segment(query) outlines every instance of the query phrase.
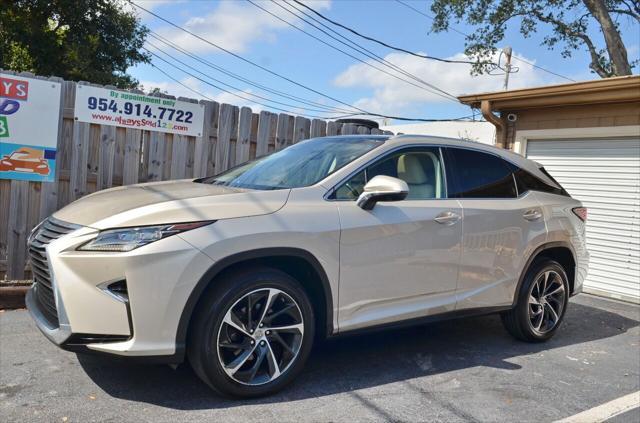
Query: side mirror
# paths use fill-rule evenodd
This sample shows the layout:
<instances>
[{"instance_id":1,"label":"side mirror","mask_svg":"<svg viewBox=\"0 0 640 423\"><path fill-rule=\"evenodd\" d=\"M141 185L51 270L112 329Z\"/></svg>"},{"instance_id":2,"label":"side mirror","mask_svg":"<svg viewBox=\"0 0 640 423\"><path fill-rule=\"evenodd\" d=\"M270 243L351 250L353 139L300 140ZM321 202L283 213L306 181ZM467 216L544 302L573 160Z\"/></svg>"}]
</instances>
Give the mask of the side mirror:
<instances>
[{"instance_id":1,"label":"side mirror","mask_svg":"<svg viewBox=\"0 0 640 423\"><path fill-rule=\"evenodd\" d=\"M407 183L400 179L383 175L378 175L371 179L364 187L363 193L359 197L357 201L357 205L364 210L371 210L378 201L400 201L405 199L408 194L409 190Z\"/></svg>"}]
</instances>

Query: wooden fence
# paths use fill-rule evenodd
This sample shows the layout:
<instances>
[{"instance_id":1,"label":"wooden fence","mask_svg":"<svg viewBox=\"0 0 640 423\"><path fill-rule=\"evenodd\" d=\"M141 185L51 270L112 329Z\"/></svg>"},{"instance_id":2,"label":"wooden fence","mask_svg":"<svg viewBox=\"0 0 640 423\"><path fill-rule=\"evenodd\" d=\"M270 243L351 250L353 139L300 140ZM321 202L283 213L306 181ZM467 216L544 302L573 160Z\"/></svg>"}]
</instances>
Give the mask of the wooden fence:
<instances>
[{"instance_id":1,"label":"wooden fence","mask_svg":"<svg viewBox=\"0 0 640 423\"><path fill-rule=\"evenodd\" d=\"M334 135L384 133L379 130L348 124L264 111L255 114L250 108L203 100L205 118L201 137L184 136L151 131L85 123L74 121L74 109L76 84L91 84L63 81L59 78L39 78L62 82L62 87L59 130L57 144L56 183L47 183L0 179L0 278L23 279L28 276L27 237L33 227L60 208L89 193L116 186L154 181L200 177L219 173L235 165L311 137ZM35 78L32 74L20 72L19 76ZM199 102L193 99L178 97L180 101ZM159 95L174 100L174 96Z\"/></svg>"}]
</instances>

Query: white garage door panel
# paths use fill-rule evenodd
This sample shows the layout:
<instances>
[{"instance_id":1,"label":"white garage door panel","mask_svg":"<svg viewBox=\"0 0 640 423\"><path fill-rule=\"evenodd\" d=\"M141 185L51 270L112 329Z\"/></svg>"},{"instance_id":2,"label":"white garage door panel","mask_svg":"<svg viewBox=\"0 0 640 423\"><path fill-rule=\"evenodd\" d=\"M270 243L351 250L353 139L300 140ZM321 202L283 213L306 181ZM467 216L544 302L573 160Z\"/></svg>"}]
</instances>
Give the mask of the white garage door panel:
<instances>
[{"instance_id":1,"label":"white garage door panel","mask_svg":"<svg viewBox=\"0 0 640 423\"><path fill-rule=\"evenodd\" d=\"M545 140L528 140L527 145L527 156L543 165L573 197L579 199L588 209L587 234L587 247L591 255L591 263L588 276L585 282L585 289L633 300L640 301L640 137L615 139Z\"/></svg>"}]
</instances>

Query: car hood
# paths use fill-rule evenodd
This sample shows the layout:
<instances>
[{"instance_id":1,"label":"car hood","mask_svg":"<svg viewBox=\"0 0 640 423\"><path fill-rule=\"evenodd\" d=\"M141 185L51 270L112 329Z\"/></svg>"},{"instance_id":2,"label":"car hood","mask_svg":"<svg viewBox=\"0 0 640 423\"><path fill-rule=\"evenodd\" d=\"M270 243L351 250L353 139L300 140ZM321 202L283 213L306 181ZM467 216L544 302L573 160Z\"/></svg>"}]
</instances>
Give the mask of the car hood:
<instances>
[{"instance_id":1,"label":"car hood","mask_svg":"<svg viewBox=\"0 0 640 423\"><path fill-rule=\"evenodd\" d=\"M135 226L213 220L261 215L272 213L283 207L287 200L290 190L248 190L194 182L193 180L178 180L174 181L147 183L109 189L90 194L64 207L52 215L57 219L67 222L100 229Z\"/></svg>"}]
</instances>

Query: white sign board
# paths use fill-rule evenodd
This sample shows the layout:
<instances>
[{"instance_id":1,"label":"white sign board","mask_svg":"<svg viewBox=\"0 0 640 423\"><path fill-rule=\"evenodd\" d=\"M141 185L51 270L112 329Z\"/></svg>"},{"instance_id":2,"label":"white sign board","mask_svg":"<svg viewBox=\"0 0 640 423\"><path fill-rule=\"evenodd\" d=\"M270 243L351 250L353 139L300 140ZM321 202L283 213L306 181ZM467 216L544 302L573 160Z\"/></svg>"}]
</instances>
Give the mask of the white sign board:
<instances>
[{"instance_id":1,"label":"white sign board","mask_svg":"<svg viewBox=\"0 0 640 423\"><path fill-rule=\"evenodd\" d=\"M75 103L75 120L82 122L138 129L193 136L201 136L204 119L204 105L138 94L83 85L77 85Z\"/></svg>"},{"instance_id":2,"label":"white sign board","mask_svg":"<svg viewBox=\"0 0 640 423\"><path fill-rule=\"evenodd\" d=\"M56 152L60 114L61 83L0 73L0 178L50 182L55 181Z\"/></svg>"}]
</instances>

